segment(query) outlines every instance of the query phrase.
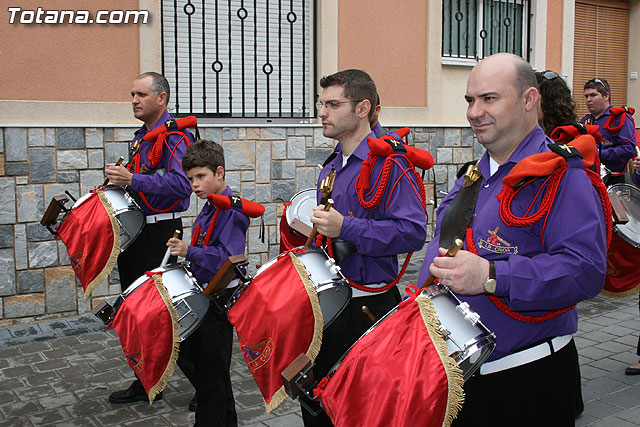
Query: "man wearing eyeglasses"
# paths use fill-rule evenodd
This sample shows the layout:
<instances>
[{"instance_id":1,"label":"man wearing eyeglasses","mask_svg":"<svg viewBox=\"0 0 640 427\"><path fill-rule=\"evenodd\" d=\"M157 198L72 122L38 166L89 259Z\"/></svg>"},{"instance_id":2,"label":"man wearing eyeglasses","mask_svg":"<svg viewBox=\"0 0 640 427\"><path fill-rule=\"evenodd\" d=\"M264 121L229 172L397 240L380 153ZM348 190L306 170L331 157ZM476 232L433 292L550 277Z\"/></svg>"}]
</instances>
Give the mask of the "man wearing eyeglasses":
<instances>
[{"instance_id":1,"label":"man wearing eyeglasses","mask_svg":"<svg viewBox=\"0 0 640 427\"><path fill-rule=\"evenodd\" d=\"M628 163L635 155L636 138L635 133L635 124L631 115L625 111L612 110L611 99L611 91L608 82L603 79L595 78L586 82L584 86L584 93L586 105L590 113L581 119L581 123L599 125L599 131L604 138L598 148L601 162L611 173L611 177L606 181L607 185L625 182L624 175Z\"/></svg>"},{"instance_id":2,"label":"man wearing eyeglasses","mask_svg":"<svg viewBox=\"0 0 640 427\"><path fill-rule=\"evenodd\" d=\"M324 332L321 349L315 361L314 377L320 380L348 349L373 323L361 308L366 305L376 318L380 318L400 302L400 292L394 282L399 274L397 255L422 249L426 238L426 218L425 209L416 190L418 185L407 161L401 156L395 157L388 176L387 185L377 206L363 207L356 191L359 176L369 152L367 137L375 138L370 122L378 96L375 84L368 74L361 70L349 69L324 77L320 81L322 93L317 104L318 116L322 122L324 136L338 141L334 152L325 163L319 177L320 183L332 170L336 171L333 189L330 197L335 201L330 211L324 211L321 206L316 208L311 219L320 234L331 241L334 256L353 289L352 298L344 310ZM372 202L372 194L383 185L378 181L386 158L380 156L373 166L369 177L369 188L361 202ZM331 420L324 412L315 417L303 407L304 426L332 426ZM339 246L349 248L345 251L339 250Z\"/></svg>"},{"instance_id":3,"label":"man wearing eyeglasses","mask_svg":"<svg viewBox=\"0 0 640 427\"><path fill-rule=\"evenodd\" d=\"M480 316L482 323L496 335L496 348L488 359L464 385L465 400L454 426L565 426L574 424L578 357L572 335L577 329L577 302L598 294L603 285L606 266L606 233L602 203L584 169L583 159L575 154L566 160L567 168L557 182L557 192L549 183L552 170L543 171L539 163L531 163L541 153L551 157L551 141L538 124L538 106L540 99L535 75L530 65L522 58L511 54L501 53L484 58L471 72L466 86L467 118L479 142L487 150L476 165L481 177L476 181L460 176L438 209L436 230L427 248L418 283L422 283L432 273L441 284L449 287ZM453 257L444 256L454 237L464 238L464 247ZM466 220L460 221L459 217L468 209L474 213ZM550 201L551 206L543 207L542 199ZM566 147L554 146L562 153ZM524 179L513 176L520 171Z\"/></svg>"}]
</instances>

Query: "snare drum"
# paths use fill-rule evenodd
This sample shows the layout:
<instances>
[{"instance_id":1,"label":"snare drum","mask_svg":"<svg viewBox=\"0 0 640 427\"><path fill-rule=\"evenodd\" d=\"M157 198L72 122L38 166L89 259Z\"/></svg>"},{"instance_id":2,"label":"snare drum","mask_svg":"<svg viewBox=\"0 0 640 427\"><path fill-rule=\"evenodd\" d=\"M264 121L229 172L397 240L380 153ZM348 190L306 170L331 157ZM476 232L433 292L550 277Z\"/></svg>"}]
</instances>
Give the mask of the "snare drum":
<instances>
[{"instance_id":1,"label":"snare drum","mask_svg":"<svg viewBox=\"0 0 640 427\"><path fill-rule=\"evenodd\" d=\"M110 204L114 212L115 217L120 226L120 253L127 249L140 234L146 222L146 217L141 209L129 193L119 186L109 185L103 189L105 197ZM72 209L77 207L94 193L89 193L77 200L73 205Z\"/></svg>"},{"instance_id":2,"label":"snare drum","mask_svg":"<svg viewBox=\"0 0 640 427\"><path fill-rule=\"evenodd\" d=\"M155 268L150 272L162 272L162 281L170 296L178 314L179 332L180 341L184 341L190 334L194 332L203 320L209 308L209 299L202 294L202 289L195 278L185 264L172 264L166 266ZM130 295L141 285L150 278L145 274L132 283L121 295L124 300Z\"/></svg>"},{"instance_id":3,"label":"snare drum","mask_svg":"<svg viewBox=\"0 0 640 427\"><path fill-rule=\"evenodd\" d=\"M495 334L488 330L480 320L479 315L470 309L469 304L458 299L456 295L446 287L440 284L433 284L421 292L430 298L436 310L441 332L443 333L449 352L449 356L453 358L463 371L464 381L468 380L471 376L487 359L491 354L496 346L495 339Z\"/></svg>"},{"instance_id":4,"label":"snare drum","mask_svg":"<svg viewBox=\"0 0 640 427\"><path fill-rule=\"evenodd\" d=\"M350 300L352 292L347 280L342 274L340 268L333 259L328 256L323 249L315 247L303 247L299 252L293 251L293 253L301 262L318 295L319 302L324 321L323 325L325 330L344 309ZM253 280L270 270L282 254L261 265L253 277ZM240 286L226 305L227 311L237 302L245 288Z\"/></svg>"},{"instance_id":5,"label":"snare drum","mask_svg":"<svg viewBox=\"0 0 640 427\"><path fill-rule=\"evenodd\" d=\"M628 218L628 222L624 223L616 223L614 226L614 232L627 243L637 248L640 248L640 190L634 186L627 184L615 184L607 189L610 199L618 199Z\"/></svg>"}]
</instances>

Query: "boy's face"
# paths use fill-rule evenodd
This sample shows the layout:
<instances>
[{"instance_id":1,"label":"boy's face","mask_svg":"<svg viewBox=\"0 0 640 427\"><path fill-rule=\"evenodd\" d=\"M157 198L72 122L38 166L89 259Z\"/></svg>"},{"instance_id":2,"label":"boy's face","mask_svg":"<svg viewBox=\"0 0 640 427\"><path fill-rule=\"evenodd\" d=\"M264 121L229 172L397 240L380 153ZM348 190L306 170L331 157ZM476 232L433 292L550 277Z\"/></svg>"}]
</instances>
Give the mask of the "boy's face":
<instances>
[{"instance_id":1,"label":"boy's face","mask_svg":"<svg viewBox=\"0 0 640 427\"><path fill-rule=\"evenodd\" d=\"M208 194L214 193L215 194L221 194L226 187L224 180L224 169L221 165L217 167L215 175L208 167L195 167L187 171L186 174L189 180L192 189L196 196L202 199L206 199Z\"/></svg>"}]
</instances>

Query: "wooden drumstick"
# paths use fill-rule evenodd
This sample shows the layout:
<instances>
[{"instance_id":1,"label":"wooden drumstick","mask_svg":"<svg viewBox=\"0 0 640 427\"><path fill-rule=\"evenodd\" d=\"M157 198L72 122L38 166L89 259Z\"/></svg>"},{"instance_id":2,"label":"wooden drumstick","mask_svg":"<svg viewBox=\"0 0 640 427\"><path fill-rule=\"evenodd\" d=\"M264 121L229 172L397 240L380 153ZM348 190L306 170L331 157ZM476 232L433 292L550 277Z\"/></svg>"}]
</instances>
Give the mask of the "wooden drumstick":
<instances>
[{"instance_id":1,"label":"wooden drumstick","mask_svg":"<svg viewBox=\"0 0 640 427\"><path fill-rule=\"evenodd\" d=\"M463 241L460 239L456 239L453 243L449 248L444 256L448 257L452 257L456 255L460 248L461 249L463 245ZM432 284L436 278L431 273L420 288L421 289L422 289Z\"/></svg>"},{"instance_id":2,"label":"wooden drumstick","mask_svg":"<svg viewBox=\"0 0 640 427\"><path fill-rule=\"evenodd\" d=\"M377 320L376 318L367 306L362 306L361 311L366 314L374 324L378 321Z\"/></svg>"},{"instance_id":3,"label":"wooden drumstick","mask_svg":"<svg viewBox=\"0 0 640 427\"><path fill-rule=\"evenodd\" d=\"M316 236L318 231L316 226L318 225L314 224L313 228L306 242L305 241L305 246L310 246ZM331 199L328 199L325 205L324 206L323 211L329 211L335 202Z\"/></svg>"},{"instance_id":4,"label":"wooden drumstick","mask_svg":"<svg viewBox=\"0 0 640 427\"><path fill-rule=\"evenodd\" d=\"M121 156L120 157L116 163L115 162L115 166L118 166L122 164L124 160L124 158L125 157ZM108 176L104 181L103 186L106 186L108 184L109 180Z\"/></svg>"},{"instance_id":5,"label":"wooden drumstick","mask_svg":"<svg viewBox=\"0 0 640 427\"><path fill-rule=\"evenodd\" d=\"M168 247L163 258L161 263L160 266L161 267L166 265L171 255L171 247ZM178 238L180 235L181 231L179 230L175 230L173 235L172 238Z\"/></svg>"}]
</instances>

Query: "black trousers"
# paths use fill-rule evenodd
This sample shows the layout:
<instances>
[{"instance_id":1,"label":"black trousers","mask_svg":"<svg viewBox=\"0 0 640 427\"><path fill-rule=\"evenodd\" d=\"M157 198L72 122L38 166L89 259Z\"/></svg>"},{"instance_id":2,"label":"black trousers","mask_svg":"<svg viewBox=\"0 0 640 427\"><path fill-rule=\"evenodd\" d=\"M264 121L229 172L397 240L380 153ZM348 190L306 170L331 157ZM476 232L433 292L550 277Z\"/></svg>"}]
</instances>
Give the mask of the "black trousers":
<instances>
[{"instance_id":1,"label":"black trousers","mask_svg":"<svg viewBox=\"0 0 640 427\"><path fill-rule=\"evenodd\" d=\"M233 339L233 327L228 321L226 312L222 309L212 300L207 314L197 330L181 343L178 364L196 390L197 400L197 408L195 416L196 426L237 426L237 418L230 376L230 368ZM222 292L217 298L222 308L235 289L229 289Z\"/></svg>"},{"instance_id":2,"label":"black trousers","mask_svg":"<svg viewBox=\"0 0 640 427\"><path fill-rule=\"evenodd\" d=\"M378 320L396 306L401 300L398 288L394 287L390 290L381 294L356 298L352 298L344 310L323 333L323 342L319 353L315 361L314 376L316 382L325 377L332 367L361 335L372 326L372 322L366 314L362 312L362 306L367 306ZM302 406L303 421L305 426L334 426L329 417L323 411L315 417ZM301 401L307 398L301 395Z\"/></svg>"},{"instance_id":3,"label":"black trousers","mask_svg":"<svg viewBox=\"0 0 640 427\"><path fill-rule=\"evenodd\" d=\"M117 262L121 286L122 292L132 283L146 272L159 266L167 249L166 242L172 237L175 230L180 230L182 233L182 220L178 218L176 219L166 220L151 224L146 224L137 239L123 252L118 257ZM169 258L169 263L176 263L177 257L173 256Z\"/></svg>"},{"instance_id":4,"label":"black trousers","mask_svg":"<svg viewBox=\"0 0 640 427\"><path fill-rule=\"evenodd\" d=\"M551 355L533 362L521 366L487 375L474 375L464 385L465 399L462 409L452 426L546 426L574 426L576 400L576 382L578 355L573 339L569 344Z\"/></svg>"}]
</instances>

